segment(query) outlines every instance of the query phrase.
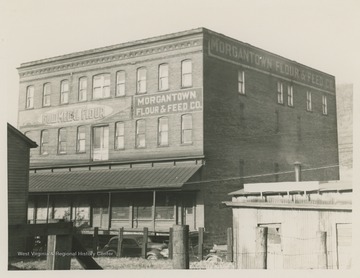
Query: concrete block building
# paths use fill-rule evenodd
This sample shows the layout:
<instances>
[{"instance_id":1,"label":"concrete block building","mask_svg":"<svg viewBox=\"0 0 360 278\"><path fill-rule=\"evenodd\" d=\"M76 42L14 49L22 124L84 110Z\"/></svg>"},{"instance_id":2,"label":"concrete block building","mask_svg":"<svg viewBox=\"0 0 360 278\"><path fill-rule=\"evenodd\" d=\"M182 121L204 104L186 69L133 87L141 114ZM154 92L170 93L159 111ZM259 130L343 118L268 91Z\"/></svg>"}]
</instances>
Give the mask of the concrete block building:
<instances>
[{"instance_id":1,"label":"concrete block building","mask_svg":"<svg viewBox=\"0 0 360 278\"><path fill-rule=\"evenodd\" d=\"M70 219L87 228L115 229L123 227L134 231L147 226L151 232L167 231L174 224L188 224L191 231L203 226L215 242L225 239L226 227L231 226L232 217L230 208L221 208L221 202L227 200L229 192L239 189L239 183L247 182L284 181L293 179L293 162L302 162L304 180L324 180L339 179L336 120L335 81L333 76L204 28L199 28L182 32L25 63L20 65L19 129L39 144L39 148L31 151L30 193L29 218L36 223Z\"/></svg>"}]
</instances>

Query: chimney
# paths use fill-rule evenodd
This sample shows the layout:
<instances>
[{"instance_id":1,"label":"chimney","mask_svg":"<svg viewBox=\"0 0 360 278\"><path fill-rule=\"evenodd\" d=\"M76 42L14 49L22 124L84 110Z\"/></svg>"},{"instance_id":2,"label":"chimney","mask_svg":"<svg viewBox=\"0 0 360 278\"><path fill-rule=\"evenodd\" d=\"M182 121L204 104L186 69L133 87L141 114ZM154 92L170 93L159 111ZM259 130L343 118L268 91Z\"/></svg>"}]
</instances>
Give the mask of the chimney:
<instances>
[{"instance_id":1,"label":"chimney","mask_svg":"<svg viewBox=\"0 0 360 278\"><path fill-rule=\"evenodd\" d=\"M299 162L294 162L295 174L295 180L296 182L300 182L301 180L301 163Z\"/></svg>"}]
</instances>

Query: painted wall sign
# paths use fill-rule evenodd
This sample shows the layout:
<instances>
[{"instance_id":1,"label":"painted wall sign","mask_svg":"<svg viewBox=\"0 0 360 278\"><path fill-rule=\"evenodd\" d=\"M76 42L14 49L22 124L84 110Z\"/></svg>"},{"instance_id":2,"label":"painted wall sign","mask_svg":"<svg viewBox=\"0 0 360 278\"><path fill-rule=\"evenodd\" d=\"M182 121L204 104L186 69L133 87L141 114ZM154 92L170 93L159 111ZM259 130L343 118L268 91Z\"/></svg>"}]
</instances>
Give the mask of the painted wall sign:
<instances>
[{"instance_id":1,"label":"painted wall sign","mask_svg":"<svg viewBox=\"0 0 360 278\"><path fill-rule=\"evenodd\" d=\"M62 126L78 124L87 124L108 119L112 116L116 116L120 119L131 119L131 97L118 99L116 101L112 100L101 101L104 104L87 103L66 105L66 107L48 108L20 111L19 114L19 127L53 126Z\"/></svg>"},{"instance_id":2,"label":"painted wall sign","mask_svg":"<svg viewBox=\"0 0 360 278\"><path fill-rule=\"evenodd\" d=\"M258 69L266 71L313 86L322 89L333 92L335 91L335 79L331 76L295 62L293 62L281 57L243 43L226 38L213 35L211 35L209 41L209 56L215 56L224 60L239 64L247 65Z\"/></svg>"},{"instance_id":3,"label":"painted wall sign","mask_svg":"<svg viewBox=\"0 0 360 278\"><path fill-rule=\"evenodd\" d=\"M191 89L173 92L169 92L149 95L137 96L134 97L134 118L139 118L151 116L155 116L168 114L179 113L184 113L198 111L202 111L203 105L202 89L198 88L194 89Z\"/></svg>"}]
</instances>

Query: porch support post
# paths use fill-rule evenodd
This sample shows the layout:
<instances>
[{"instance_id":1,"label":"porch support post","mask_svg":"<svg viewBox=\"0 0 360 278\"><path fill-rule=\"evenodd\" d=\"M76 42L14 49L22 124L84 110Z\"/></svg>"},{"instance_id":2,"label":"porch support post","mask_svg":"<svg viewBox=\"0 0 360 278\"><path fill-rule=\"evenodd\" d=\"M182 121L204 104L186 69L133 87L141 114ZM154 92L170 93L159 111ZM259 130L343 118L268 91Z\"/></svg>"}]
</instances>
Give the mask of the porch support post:
<instances>
[{"instance_id":1,"label":"porch support post","mask_svg":"<svg viewBox=\"0 0 360 278\"><path fill-rule=\"evenodd\" d=\"M152 220L153 224L152 222L153 226L153 230L155 233L155 227L156 227L155 223L156 217L155 212L156 214L156 206L155 208L156 202L156 192L154 189L153 194L153 213L152 211L153 217L153 222Z\"/></svg>"},{"instance_id":2,"label":"porch support post","mask_svg":"<svg viewBox=\"0 0 360 278\"><path fill-rule=\"evenodd\" d=\"M110 230L111 226L111 217L112 219L111 210L112 202L111 198L112 198L111 192L109 192L108 197L108 230Z\"/></svg>"}]
</instances>

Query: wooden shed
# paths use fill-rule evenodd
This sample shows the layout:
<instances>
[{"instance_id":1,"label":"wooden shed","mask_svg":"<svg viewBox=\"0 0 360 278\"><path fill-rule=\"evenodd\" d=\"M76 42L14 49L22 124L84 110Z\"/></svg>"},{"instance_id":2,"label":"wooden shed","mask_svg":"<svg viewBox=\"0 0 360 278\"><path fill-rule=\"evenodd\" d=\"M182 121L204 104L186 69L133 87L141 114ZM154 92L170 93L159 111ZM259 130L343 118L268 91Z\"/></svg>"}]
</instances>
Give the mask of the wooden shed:
<instances>
[{"instance_id":1,"label":"wooden shed","mask_svg":"<svg viewBox=\"0 0 360 278\"><path fill-rule=\"evenodd\" d=\"M36 148L38 145L8 123L7 128L8 154L8 225L21 224L27 224L27 218L28 196L29 186L29 170L30 148ZM8 240L9 246L8 252L9 256L13 256L17 254L18 251L25 251L25 239L19 238L13 234L9 234Z\"/></svg>"},{"instance_id":2,"label":"wooden shed","mask_svg":"<svg viewBox=\"0 0 360 278\"><path fill-rule=\"evenodd\" d=\"M224 203L233 209L234 248L233 246L234 258L237 268L296 269L315 269L319 268L338 269L347 269L351 267L352 217L352 184L347 182L336 181L332 182L291 182L275 183L245 184L243 189L231 193L233 201Z\"/></svg>"}]
</instances>

